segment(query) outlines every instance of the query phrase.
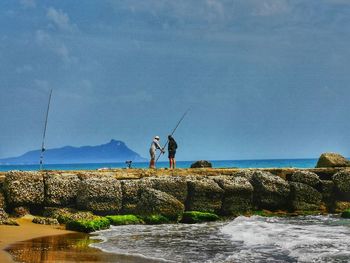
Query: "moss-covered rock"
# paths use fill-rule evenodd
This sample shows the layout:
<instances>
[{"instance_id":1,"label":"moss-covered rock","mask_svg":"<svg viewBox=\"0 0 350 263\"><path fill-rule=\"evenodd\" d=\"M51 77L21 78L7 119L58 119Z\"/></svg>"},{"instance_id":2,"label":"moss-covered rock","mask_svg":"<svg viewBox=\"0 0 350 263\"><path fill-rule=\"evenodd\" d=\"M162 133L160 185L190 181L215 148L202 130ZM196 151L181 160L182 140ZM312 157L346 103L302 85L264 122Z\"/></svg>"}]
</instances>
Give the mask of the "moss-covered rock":
<instances>
[{"instance_id":1,"label":"moss-covered rock","mask_svg":"<svg viewBox=\"0 0 350 263\"><path fill-rule=\"evenodd\" d=\"M222 204L222 198L225 191L213 180L204 178L199 180L193 179L188 180L188 197L186 201L186 210L190 211L213 212L220 211Z\"/></svg>"},{"instance_id":2,"label":"moss-covered rock","mask_svg":"<svg viewBox=\"0 0 350 263\"><path fill-rule=\"evenodd\" d=\"M213 213L204 212L196 211L188 211L184 212L183 216L180 222L183 223L198 223L212 221L216 221L220 219L221 218L217 215Z\"/></svg>"},{"instance_id":3,"label":"moss-covered rock","mask_svg":"<svg viewBox=\"0 0 350 263\"><path fill-rule=\"evenodd\" d=\"M335 185L337 191L342 195L341 198L346 200L350 200L350 170L342 170L333 175L333 178L332 178Z\"/></svg>"},{"instance_id":4,"label":"moss-covered rock","mask_svg":"<svg viewBox=\"0 0 350 263\"><path fill-rule=\"evenodd\" d=\"M322 197L321 192L320 194L317 190L310 186L302 183L292 182L290 182L290 186L291 192L290 198L291 206L293 210L303 210L314 211L319 209L321 203Z\"/></svg>"},{"instance_id":5,"label":"moss-covered rock","mask_svg":"<svg viewBox=\"0 0 350 263\"><path fill-rule=\"evenodd\" d=\"M51 206L64 206L66 205L71 206L75 206L77 196L79 192L80 180L76 174L62 173L60 174L52 172L48 172L44 177L45 181L45 201L46 205Z\"/></svg>"},{"instance_id":6,"label":"moss-covered rock","mask_svg":"<svg viewBox=\"0 0 350 263\"><path fill-rule=\"evenodd\" d=\"M85 211L79 211L75 209L71 208L63 208L49 207L45 207L43 215L46 217L57 219L59 223L64 224L68 223L69 221L80 220L91 220L95 218L95 214L94 216L93 213Z\"/></svg>"},{"instance_id":7,"label":"moss-covered rock","mask_svg":"<svg viewBox=\"0 0 350 263\"><path fill-rule=\"evenodd\" d=\"M255 171L252 177L251 182L254 188L253 198L255 203L259 209L266 209L270 210L285 209L287 206L287 198L289 195L290 191L289 187L288 182L281 178L268 172Z\"/></svg>"},{"instance_id":8,"label":"moss-covered rock","mask_svg":"<svg viewBox=\"0 0 350 263\"><path fill-rule=\"evenodd\" d=\"M293 182L297 182L305 184L315 188L319 187L320 183L320 181L319 176L315 173L308 171L303 170L299 170L295 172L287 179Z\"/></svg>"},{"instance_id":9,"label":"moss-covered rock","mask_svg":"<svg viewBox=\"0 0 350 263\"><path fill-rule=\"evenodd\" d=\"M12 208L11 212L11 216L16 217L22 217L26 215L31 214L29 207L23 206L18 206L20 207L16 207Z\"/></svg>"},{"instance_id":10,"label":"moss-covered rock","mask_svg":"<svg viewBox=\"0 0 350 263\"><path fill-rule=\"evenodd\" d=\"M137 214L137 205L139 201L141 191L147 188L152 188L152 183L150 180L144 179L138 179L136 180L121 180L122 196L122 208L121 212L124 214Z\"/></svg>"},{"instance_id":11,"label":"moss-covered rock","mask_svg":"<svg viewBox=\"0 0 350 263\"><path fill-rule=\"evenodd\" d=\"M111 225L123 225L138 224L142 224L144 223L142 219L135 215L112 215L110 216L106 216L106 217L110 222Z\"/></svg>"},{"instance_id":12,"label":"moss-covered rock","mask_svg":"<svg viewBox=\"0 0 350 263\"><path fill-rule=\"evenodd\" d=\"M336 201L334 205L334 212L336 213L340 213L346 210L350 210L350 202L342 201Z\"/></svg>"},{"instance_id":13,"label":"moss-covered rock","mask_svg":"<svg viewBox=\"0 0 350 263\"><path fill-rule=\"evenodd\" d=\"M162 215L157 214L155 215L142 216L142 220L147 224L153 225L162 224L166 224L172 222L168 218Z\"/></svg>"},{"instance_id":14,"label":"moss-covered rock","mask_svg":"<svg viewBox=\"0 0 350 263\"><path fill-rule=\"evenodd\" d=\"M214 181L218 183L218 184L224 191L222 202L222 206L219 214L228 215L237 215L248 212L252 209L253 188L247 178L241 177L234 177L221 176L217 177L213 177Z\"/></svg>"},{"instance_id":15,"label":"moss-covered rock","mask_svg":"<svg viewBox=\"0 0 350 263\"><path fill-rule=\"evenodd\" d=\"M346 210L341 213L341 217L344 218L350 218L350 209L349 209L347 210Z\"/></svg>"},{"instance_id":16,"label":"moss-covered rock","mask_svg":"<svg viewBox=\"0 0 350 263\"><path fill-rule=\"evenodd\" d=\"M173 196L182 203L185 204L185 202L187 198L188 189L187 188L187 183L185 179L186 178L175 176L168 176L166 177L157 177L149 178L150 182L151 182L152 188L156 189L171 195Z\"/></svg>"},{"instance_id":17,"label":"moss-covered rock","mask_svg":"<svg viewBox=\"0 0 350 263\"><path fill-rule=\"evenodd\" d=\"M120 181L110 176L93 176L93 175L82 179L81 184L80 183L79 193L77 197L77 205L79 209L91 211L96 214L102 215L113 214L118 214L122 206L122 193Z\"/></svg>"},{"instance_id":18,"label":"moss-covered rock","mask_svg":"<svg viewBox=\"0 0 350 263\"><path fill-rule=\"evenodd\" d=\"M140 194L140 198L136 210L138 215L162 215L176 222L181 216L184 211L184 205L173 196L161 191L150 188L145 188L147 189L142 190Z\"/></svg>"},{"instance_id":19,"label":"moss-covered rock","mask_svg":"<svg viewBox=\"0 0 350 263\"><path fill-rule=\"evenodd\" d=\"M319 189L322 195L322 200L325 202L329 202L334 200L334 182L330 180L321 180Z\"/></svg>"},{"instance_id":20,"label":"moss-covered rock","mask_svg":"<svg viewBox=\"0 0 350 263\"><path fill-rule=\"evenodd\" d=\"M5 174L4 190L7 202L11 207L20 206L41 206L44 201L44 182L43 175L38 172L29 172L11 171Z\"/></svg>"},{"instance_id":21,"label":"moss-covered rock","mask_svg":"<svg viewBox=\"0 0 350 263\"><path fill-rule=\"evenodd\" d=\"M100 230L107 229L110 227L110 222L107 218L103 217L95 217L94 219L90 220L72 220L66 223L66 229L75 231L88 233Z\"/></svg>"}]
</instances>

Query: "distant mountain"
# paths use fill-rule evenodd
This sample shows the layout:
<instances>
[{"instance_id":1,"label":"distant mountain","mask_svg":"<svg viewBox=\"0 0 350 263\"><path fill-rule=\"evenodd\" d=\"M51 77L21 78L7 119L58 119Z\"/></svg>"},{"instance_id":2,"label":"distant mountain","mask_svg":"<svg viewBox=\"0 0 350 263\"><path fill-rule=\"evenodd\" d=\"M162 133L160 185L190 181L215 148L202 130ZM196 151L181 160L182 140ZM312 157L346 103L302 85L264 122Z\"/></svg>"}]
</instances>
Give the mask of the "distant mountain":
<instances>
[{"instance_id":1,"label":"distant mountain","mask_svg":"<svg viewBox=\"0 0 350 263\"><path fill-rule=\"evenodd\" d=\"M112 139L109 143L95 146L86 146L78 147L66 146L61 148L47 149L44 154L44 163L49 164L85 163L101 163L120 162L124 162L127 160L131 160L134 162L139 162L146 161L146 159L142 157L137 153L128 148L124 142L115 140ZM35 151L30 151L18 157L0 159L0 164L38 164L41 150L33 150Z\"/></svg>"}]
</instances>

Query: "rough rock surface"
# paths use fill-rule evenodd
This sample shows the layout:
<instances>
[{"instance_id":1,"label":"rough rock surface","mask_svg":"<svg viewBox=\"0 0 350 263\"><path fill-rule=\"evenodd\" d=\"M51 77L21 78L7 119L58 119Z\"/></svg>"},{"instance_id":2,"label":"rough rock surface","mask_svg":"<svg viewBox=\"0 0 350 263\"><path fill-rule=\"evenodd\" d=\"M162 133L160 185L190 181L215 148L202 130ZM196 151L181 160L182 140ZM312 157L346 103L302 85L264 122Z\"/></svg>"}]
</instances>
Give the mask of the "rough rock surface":
<instances>
[{"instance_id":1,"label":"rough rock surface","mask_svg":"<svg viewBox=\"0 0 350 263\"><path fill-rule=\"evenodd\" d=\"M197 161L191 164L191 168L211 168L212 166L213 165L209 162L204 160L199 160L201 161Z\"/></svg>"},{"instance_id":2,"label":"rough rock surface","mask_svg":"<svg viewBox=\"0 0 350 263\"><path fill-rule=\"evenodd\" d=\"M46 217L57 219L59 223L63 223L64 224L68 222L66 221L73 220L90 220L94 219L95 215L94 216L91 212L83 211L79 211L75 209L69 208L48 207L46 207L45 206L43 215Z\"/></svg>"},{"instance_id":3,"label":"rough rock surface","mask_svg":"<svg viewBox=\"0 0 350 263\"><path fill-rule=\"evenodd\" d=\"M322 195L322 200L326 202L332 201L334 198L334 182L330 180L321 180L320 185L320 191Z\"/></svg>"},{"instance_id":4,"label":"rough rock surface","mask_svg":"<svg viewBox=\"0 0 350 263\"><path fill-rule=\"evenodd\" d=\"M222 199L224 192L222 188L215 182L213 180L204 178L200 180L192 179L188 180L188 197L186 201L186 210L189 211L216 212L221 210L222 203Z\"/></svg>"},{"instance_id":5,"label":"rough rock surface","mask_svg":"<svg viewBox=\"0 0 350 263\"><path fill-rule=\"evenodd\" d=\"M160 214L172 220L176 220L180 218L184 211L184 206L181 202L171 195L161 191L150 188L145 188L140 193L140 199L137 206L137 214L142 215L155 215Z\"/></svg>"},{"instance_id":6,"label":"rough rock surface","mask_svg":"<svg viewBox=\"0 0 350 263\"><path fill-rule=\"evenodd\" d=\"M2 190L0 190L0 209L6 209L6 205L4 193L3 194Z\"/></svg>"},{"instance_id":7,"label":"rough rock surface","mask_svg":"<svg viewBox=\"0 0 350 263\"><path fill-rule=\"evenodd\" d=\"M187 198L187 192L188 192L186 179L182 177L173 176L175 177L158 177L150 178L152 188L156 189L171 195L175 197L177 199L182 203L184 204Z\"/></svg>"},{"instance_id":8,"label":"rough rock surface","mask_svg":"<svg viewBox=\"0 0 350 263\"><path fill-rule=\"evenodd\" d=\"M94 213L102 215L111 214L118 214L118 213L122 206L122 194L121 185L120 181L110 176L105 176L103 177L99 176L95 177L91 175L90 177L84 178L81 182L78 196L77 197L77 205L79 209L91 211Z\"/></svg>"},{"instance_id":9,"label":"rough rock surface","mask_svg":"<svg viewBox=\"0 0 350 263\"><path fill-rule=\"evenodd\" d=\"M30 209L28 207L20 206L21 207L16 207L12 209L12 213L11 214L15 217L22 217L26 215L30 214Z\"/></svg>"},{"instance_id":10,"label":"rough rock surface","mask_svg":"<svg viewBox=\"0 0 350 263\"><path fill-rule=\"evenodd\" d=\"M315 188L319 186L320 185L320 181L319 176L315 173L308 171L307 171L300 170L295 172L288 178L290 181L302 183L306 184Z\"/></svg>"},{"instance_id":11,"label":"rough rock surface","mask_svg":"<svg viewBox=\"0 0 350 263\"><path fill-rule=\"evenodd\" d=\"M6 213L4 209L0 208L0 225L5 223L8 219L9 218L7 213Z\"/></svg>"},{"instance_id":12,"label":"rough rock surface","mask_svg":"<svg viewBox=\"0 0 350 263\"><path fill-rule=\"evenodd\" d=\"M339 213L340 213L346 210L350 209L350 202L342 201L337 201L339 202L335 202L335 207L334 212Z\"/></svg>"},{"instance_id":13,"label":"rough rock surface","mask_svg":"<svg viewBox=\"0 0 350 263\"><path fill-rule=\"evenodd\" d=\"M140 191L147 188L151 188L152 187L152 183L150 180L146 179L139 179L135 180L121 180L122 196L122 213L125 214L136 214L137 210L136 210L140 195Z\"/></svg>"},{"instance_id":14,"label":"rough rock surface","mask_svg":"<svg viewBox=\"0 0 350 263\"><path fill-rule=\"evenodd\" d=\"M45 201L46 205L51 206L59 206L70 205L75 204L76 198L78 194L80 185L80 180L76 174L62 174L48 173L45 177Z\"/></svg>"},{"instance_id":15,"label":"rough rock surface","mask_svg":"<svg viewBox=\"0 0 350 263\"><path fill-rule=\"evenodd\" d=\"M224 191L224 193L222 201L222 205L220 213L226 215L238 215L245 212L252 210L253 192L253 188L247 178L241 177L214 177L212 178Z\"/></svg>"},{"instance_id":16,"label":"rough rock surface","mask_svg":"<svg viewBox=\"0 0 350 263\"><path fill-rule=\"evenodd\" d=\"M240 170L232 175L235 177L242 177L246 178L250 183L251 179L252 181L253 175L255 172L254 170L242 170L244 169Z\"/></svg>"},{"instance_id":17,"label":"rough rock surface","mask_svg":"<svg viewBox=\"0 0 350 263\"><path fill-rule=\"evenodd\" d=\"M294 182L290 182L291 195L290 198L292 209L297 210L310 210L308 211L318 210L322 199L322 195L317 190L310 186L302 183Z\"/></svg>"},{"instance_id":18,"label":"rough rock surface","mask_svg":"<svg viewBox=\"0 0 350 263\"><path fill-rule=\"evenodd\" d=\"M333 175L333 181L337 190L339 190L341 194L349 195L349 199L350 197L350 170L343 170Z\"/></svg>"},{"instance_id":19,"label":"rough rock surface","mask_svg":"<svg viewBox=\"0 0 350 263\"><path fill-rule=\"evenodd\" d=\"M278 209L282 209L286 208L287 198L290 192L289 186L287 182L281 178L268 172L257 171L253 173L252 181L251 181L254 188L254 195L253 193L254 202L258 207L260 209L266 209L273 210Z\"/></svg>"},{"instance_id":20,"label":"rough rock surface","mask_svg":"<svg viewBox=\"0 0 350 263\"><path fill-rule=\"evenodd\" d=\"M47 225L59 225L59 223L57 219L51 218L35 217L32 221L33 223Z\"/></svg>"},{"instance_id":21,"label":"rough rock surface","mask_svg":"<svg viewBox=\"0 0 350 263\"><path fill-rule=\"evenodd\" d=\"M341 155L336 153L323 153L320 157L318 161L316 166L317 168L322 167L349 167L350 165L350 161Z\"/></svg>"},{"instance_id":22,"label":"rough rock surface","mask_svg":"<svg viewBox=\"0 0 350 263\"><path fill-rule=\"evenodd\" d=\"M34 206L39 206L43 204L44 200L44 185L43 174L36 172L28 172L13 171L6 173L5 178L4 189L7 201L10 206L19 206L23 205Z\"/></svg>"}]
</instances>

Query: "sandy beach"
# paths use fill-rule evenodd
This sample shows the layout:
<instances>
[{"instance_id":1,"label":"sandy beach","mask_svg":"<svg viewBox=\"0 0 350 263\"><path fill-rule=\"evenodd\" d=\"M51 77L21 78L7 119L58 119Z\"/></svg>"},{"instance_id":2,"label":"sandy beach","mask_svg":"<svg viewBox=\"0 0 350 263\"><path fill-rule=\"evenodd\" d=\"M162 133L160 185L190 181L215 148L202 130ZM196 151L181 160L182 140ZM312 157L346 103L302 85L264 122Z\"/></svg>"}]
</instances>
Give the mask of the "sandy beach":
<instances>
[{"instance_id":1,"label":"sandy beach","mask_svg":"<svg viewBox=\"0 0 350 263\"><path fill-rule=\"evenodd\" d=\"M9 262L14 262L9 254L4 250L10 245L22 241L36 238L41 237L59 235L71 233L75 233L76 232L64 230L61 226L54 226L35 224L31 222L33 217L28 215L28 216L23 217L16 220L19 224L19 226L0 225L0 262L6 263Z\"/></svg>"}]
</instances>

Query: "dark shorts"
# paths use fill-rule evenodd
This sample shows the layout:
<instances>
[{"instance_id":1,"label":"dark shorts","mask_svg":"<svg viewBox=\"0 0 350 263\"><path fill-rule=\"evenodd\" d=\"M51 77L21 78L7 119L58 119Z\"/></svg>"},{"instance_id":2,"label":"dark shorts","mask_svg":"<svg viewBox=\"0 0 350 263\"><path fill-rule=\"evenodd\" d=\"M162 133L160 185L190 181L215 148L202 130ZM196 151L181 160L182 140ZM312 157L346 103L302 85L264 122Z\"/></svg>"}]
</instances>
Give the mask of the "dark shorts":
<instances>
[{"instance_id":1,"label":"dark shorts","mask_svg":"<svg viewBox=\"0 0 350 263\"><path fill-rule=\"evenodd\" d=\"M176 151L169 151L168 154L168 158L175 158Z\"/></svg>"}]
</instances>

